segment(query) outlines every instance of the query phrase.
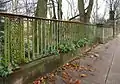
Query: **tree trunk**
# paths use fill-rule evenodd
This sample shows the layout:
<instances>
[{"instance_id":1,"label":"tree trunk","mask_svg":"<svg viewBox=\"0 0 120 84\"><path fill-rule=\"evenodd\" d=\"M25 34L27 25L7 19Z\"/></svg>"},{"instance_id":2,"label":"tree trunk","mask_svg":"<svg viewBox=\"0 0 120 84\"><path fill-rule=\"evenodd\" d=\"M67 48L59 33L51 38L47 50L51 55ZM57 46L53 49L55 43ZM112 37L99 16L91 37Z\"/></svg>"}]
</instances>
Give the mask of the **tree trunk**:
<instances>
[{"instance_id":1,"label":"tree trunk","mask_svg":"<svg viewBox=\"0 0 120 84\"><path fill-rule=\"evenodd\" d=\"M35 16L39 17L43 17L46 18L47 16L47 0L38 0L37 5Z\"/></svg>"},{"instance_id":2,"label":"tree trunk","mask_svg":"<svg viewBox=\"0 0 120 84\"><path fill-rule=\"evenodd\" d=\"M61 20L62 18L62 0L58 0L58 19Z\"/></svg>"},{"instance_id":3,"label":"tree trunk","mask_svg":"<svg viewBox=\"0 0 120 84\"><path fill-rule=\"evenodd\" d=\"M85 18L85 14L84 7L84 0L78 0L78 8L80 16L80 21L84 22Z\"/></svg>"},{"instance_id":4,"label":"tree trunk","mask_svg":"<svg viewBox=\"0 0 120 84\"><path fill-rule=\"evenodd\" d=\"M87 8L85 10L85 5L84 0L78 0L78 8L80 16L80 21L88 23L90 19L92 9L94 0L89 0L89 4Z\"/></svg>"},{"instance_id":5,"label":"tree trunk","mask_svg":"<svg viewBox=\"0 0 120 84\"><path fill-rule=\"evenodd\" d=\"M57 19L56 16L55 7L54 0L50 0L52 1L53 11L53 19Z\"/></svg>"},{"instance_id":6,"label":"tree trunk","mask_svg":"<svg viewBox=\"0 0 120 84\"><path fill-rule=\"evenodd\" d=\"M89 7L88 5L87 11L85 17L85 22L89 22L92 10L94 0L90 0L89 3Z\"/></svg>"}]
</instances>

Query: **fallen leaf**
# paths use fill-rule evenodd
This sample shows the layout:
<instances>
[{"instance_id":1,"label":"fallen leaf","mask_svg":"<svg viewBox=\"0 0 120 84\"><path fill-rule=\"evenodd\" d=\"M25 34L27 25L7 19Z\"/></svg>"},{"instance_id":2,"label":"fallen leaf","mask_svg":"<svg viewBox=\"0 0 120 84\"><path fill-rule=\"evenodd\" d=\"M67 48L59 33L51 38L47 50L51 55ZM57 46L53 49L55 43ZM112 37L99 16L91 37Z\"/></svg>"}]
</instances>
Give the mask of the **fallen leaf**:
<instances>
[{"instance_id":1,"label":"fallen leaf","mask_svg":"<svg viewBox=\"0 0 120 84\"><path fill-rule=\"evenodd\" d=\"M67 79L69 76L67 72L62 72L62 77L65 79Z\"/></svg>"},{"instance_id":2,"label":"fallen leaf","mask_svg":"<svg viewBox=\"0 0 120 84\"><path fill-rule=\"evenodd\" d=\"M76 80L74 84L81 84L81 81L80 80Z\"/></svg>"},{"instance_id":3,"label":"fallen leaf","mask_svg":"<svg viewBox=\"0 0 120 84\"><path fill-rule=\"evenodd\" d=\"M99 54L94 54L95 57L99 57Z\"/></svg>"},{"instance_id":4,"label":"fallen leaf","mask_svg":"<svg viewBox=\"0 0 120 84\"><path fill-rule=\"evenodd\" d=\"M40 81L34 81L33 84L41 84Z\"/></svg>"},{"instance_id":5,"label":"fallen leaf","mask_svg":"<svg viewBox=\"0 0 120 84\"><path fill-rule=\"evenodd\" d=\"M93 72L94 70L93 69L89 69L89 71Z\"/></svg>"},{"instance_id":6,"label":"fallen leaf","mask_svg":"<svg viewBox=\"0 0 120 84\"><path fill-rule=\"evenodd\" d=\"M45 79L47 79L47 76L42 77Z\"/></svg>"},{"instance_id":7,"label":"fallen leaf","mask_svg":"<svg viewBox=\"0 0 120 84\"><path fill-rule=\"evenodd\" d=\"M90 58L94 58L94 55L91 55Z\"/></svg>"},{"instance_id":8,"label":"fallen leaf","mask_svg":"<svg viewBox=\"0 0 120 84\"><path fill-rule=\"evenodd\" d=\"M66 63L67 67L69 64L70 63Z\"/></svg>"},{"instance_id":9,"label":"fallen leaf","mask_svg":"<svg viewBox=\"0 0 120 84\"><path fill-rule=\"evenodd\" d=\"M88 75L84 74L80 74L80 77L86 77Z\"/></svg>"}]
</instances>

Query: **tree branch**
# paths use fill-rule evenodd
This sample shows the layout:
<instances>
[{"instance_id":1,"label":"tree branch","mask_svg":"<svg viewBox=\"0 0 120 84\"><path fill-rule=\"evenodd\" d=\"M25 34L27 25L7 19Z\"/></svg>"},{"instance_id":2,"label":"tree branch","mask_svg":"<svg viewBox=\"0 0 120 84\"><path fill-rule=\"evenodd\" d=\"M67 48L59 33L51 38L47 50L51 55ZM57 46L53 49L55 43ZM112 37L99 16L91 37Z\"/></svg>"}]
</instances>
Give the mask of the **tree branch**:
<instances>
[{"instance_id":1,"label":"tree branch","mask_svg":"<svg viewBox=\"0 0 120 84\"><path fill-rule=\"evenodd\" d=\"M69 19L70 20L72 20L81 15L79 14Z\"/></svg>"}]
</instances>

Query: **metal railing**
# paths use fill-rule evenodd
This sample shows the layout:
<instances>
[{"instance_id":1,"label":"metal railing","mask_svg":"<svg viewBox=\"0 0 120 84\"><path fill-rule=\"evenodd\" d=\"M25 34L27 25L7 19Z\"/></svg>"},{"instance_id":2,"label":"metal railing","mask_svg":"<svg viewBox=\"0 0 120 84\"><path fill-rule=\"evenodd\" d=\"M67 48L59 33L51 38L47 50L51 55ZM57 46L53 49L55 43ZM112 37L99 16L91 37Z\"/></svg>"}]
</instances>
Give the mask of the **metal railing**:
<instances>
[{"instance_id":1,"label":"metal railing","mask_svg":"<svg viewBox=\"0 0 120 84\"><path fill-rule=\"evenodd\" d=\"M80 23L81 22L74 22L57 20L47 19L35 17L31 17L27 16L10 14L4 13L0 13L1 21L1 22L4 26L3 25L3 30L0 31L4 34L0 36L4 38L3 39L1 42L2 45L0 50L1 50L0 56L4 58L6 63L12 63L21 64L25 62L29 62L43 57L45 56L49 56L49 54L52 54L52 50L58 50L58 47L60 43L65 42L71 42L76 41L82 38L95 39L96 37L96 25Z\"/></svg>"}]
</instances>

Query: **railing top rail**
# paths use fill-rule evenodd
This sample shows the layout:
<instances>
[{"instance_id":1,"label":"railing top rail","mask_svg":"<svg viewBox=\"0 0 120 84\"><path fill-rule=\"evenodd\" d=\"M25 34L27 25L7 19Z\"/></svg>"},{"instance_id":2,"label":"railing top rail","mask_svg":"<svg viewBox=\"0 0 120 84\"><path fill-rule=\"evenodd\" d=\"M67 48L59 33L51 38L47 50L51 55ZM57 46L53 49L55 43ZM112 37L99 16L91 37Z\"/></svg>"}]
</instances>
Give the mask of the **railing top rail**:
<instances>
[{"instance_id":1,"label":"railing top rail","mask_svg":"<svg viewBox=\"0 0 120 84\"><path fill-rule=\"evenodd\" d=\"M10 13L0 12L0 16L11 17L16 17L23 18L36 19L44 20L49 21L53 21L60 22L73 23L82 24L95 26L95 24L85 23L77 21L68 21L62 20L50 19L39 17L28 16L24 15L14 14Z\"/></svg>"}]
</instances>

